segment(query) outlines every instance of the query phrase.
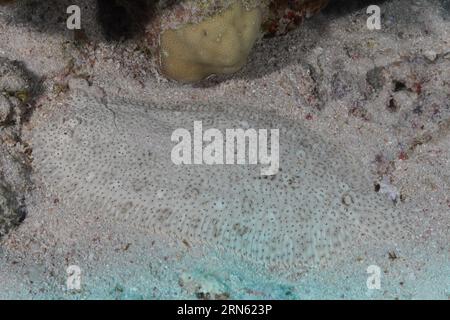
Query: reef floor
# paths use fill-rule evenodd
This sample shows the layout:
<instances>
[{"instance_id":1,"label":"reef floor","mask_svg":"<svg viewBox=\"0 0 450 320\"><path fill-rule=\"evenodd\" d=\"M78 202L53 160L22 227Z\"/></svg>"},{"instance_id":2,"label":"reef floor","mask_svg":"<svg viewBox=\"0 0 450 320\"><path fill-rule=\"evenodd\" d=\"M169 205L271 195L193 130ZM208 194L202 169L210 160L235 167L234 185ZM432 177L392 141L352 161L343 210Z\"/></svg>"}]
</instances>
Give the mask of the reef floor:
<instances>
[{"instance_id":1,"label":"reef floor","mask_svg":"<svg viewBox=\"0 0 450 320\"><path fill-rule=\"evenodd\" d=\"M211 78L194 85L181 85L162 78L139 42L134 39L111 43L89 33L84 35L55 31L35 19L47 20L39 15L32 19L19 19L14 5L0 6L0 57L18 62L34 84L33 98L21 112L20 128L1 129L0 182L6 177L13 190L26 214L21 223L0 240L0 299L228 299L450 299L450 5L447 0L383 1L380 5L383 14L381 30L368 30L366 7L333 5L285 36L263 39L255 47L245 67L235 75ZM240 107L264 114L275 113L322 137L359 160L362 172L370 178L370 188L384 197L401 214L411 217L400 222L410 233L408 240L386 244L375 240L357 243L335 263L300 269L268 267L255 261L245 260L209 245L180 244L164 234L156 234L84 212L72 212L38 173L41 169L33 159L33 142L55 115L62 115L71 107L70 97L81 88L102 101L114 96L137 100L144 104L170 108L174 105L218 105L235 109ZM370 288L371 265L380 270L380 288ZM85 20L95 32L95 13L88 12ZM5 157L6 152L12 155L23 153L24 157ZM0 184L0 196L5 197L6 189ZM30 168L23 173L19 162ZM16 137L8 145L6 137ZM81 287L73 289L79 278Z\"/></svg>"}]
</instances>

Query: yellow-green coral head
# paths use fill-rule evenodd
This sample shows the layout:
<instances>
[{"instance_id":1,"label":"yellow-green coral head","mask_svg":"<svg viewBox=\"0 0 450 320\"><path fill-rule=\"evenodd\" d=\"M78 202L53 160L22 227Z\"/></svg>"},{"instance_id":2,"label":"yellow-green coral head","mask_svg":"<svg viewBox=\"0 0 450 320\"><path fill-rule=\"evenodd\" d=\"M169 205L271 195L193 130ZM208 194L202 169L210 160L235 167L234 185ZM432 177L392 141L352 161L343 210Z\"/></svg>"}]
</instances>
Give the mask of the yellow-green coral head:
<instances>
[{"instance_id":1,"label":"yellow-green coral head","mask_svg":"<svg viewBox=\"0 0 450 320\"><path fill-rule=\"evenodd\" d=\"M174 30L166 30L161 36L161 67L163 74L172 79L184 82L195 82L203 79L213 74L228 74L236 72L244 65L253 46L259 36L262 17L261 11L258 7L250 10L245 9L240 0L224 11L214 16L208 18L197 24L189 24Z\"/></svg>"}]
</instances>

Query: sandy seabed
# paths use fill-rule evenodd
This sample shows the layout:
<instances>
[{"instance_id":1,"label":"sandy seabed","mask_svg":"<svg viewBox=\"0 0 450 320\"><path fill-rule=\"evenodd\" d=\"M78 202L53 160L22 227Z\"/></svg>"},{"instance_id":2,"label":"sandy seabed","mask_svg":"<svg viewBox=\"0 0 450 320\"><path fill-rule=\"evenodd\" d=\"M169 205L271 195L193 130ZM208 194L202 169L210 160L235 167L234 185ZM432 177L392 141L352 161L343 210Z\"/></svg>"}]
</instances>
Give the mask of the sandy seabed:
<instances>
[{"instance_id":1,"label":"sandy seabed","mask_svg":"<svg viewBox=\"0 0 450 320\"><path fill-rule=\"evenodd\" d=\"M212 78L195 85L182 85L163 79L137 39L121 43L111 43L98 38L99 31L92 13L87 14L88 33L80 40L69 31L59 32L41 25L38 15L28 20L19 16L14 5L0 6L0 56L21 63L36 80L39 91L33 102L33 111L21 129L21 142L30 144L53 115L70 107L69 97L80 88L101 99L116 97L137 99L144 104L162 106L200 104L239 107L264 114L274 112L321 136L357 158L373 182L372 188L386 197L403 214L409 215L411 238L388 245L372 242L358 243L335 263L297 269L260 265L257 261L243 260L229 252L218 250L214 246L181 244L164 234L154 234L80 212L72 212L41 179L31 161L31 188L26 197L27 216L23 222L0 241L0 298L123 299L213 298L254 299L448 299L450 295L450 14L450 3L444 0L395 0L381 3L383 15L381 31L367 30L365 7L348 9L334 5L285 36L260 40L243 70L232 76ZM67 290L67 266L79 266L81 274L81 290ZM381 272L381 288L374 290L367 287L367 267L377 265Z\"/></svg>"}]
</instances>

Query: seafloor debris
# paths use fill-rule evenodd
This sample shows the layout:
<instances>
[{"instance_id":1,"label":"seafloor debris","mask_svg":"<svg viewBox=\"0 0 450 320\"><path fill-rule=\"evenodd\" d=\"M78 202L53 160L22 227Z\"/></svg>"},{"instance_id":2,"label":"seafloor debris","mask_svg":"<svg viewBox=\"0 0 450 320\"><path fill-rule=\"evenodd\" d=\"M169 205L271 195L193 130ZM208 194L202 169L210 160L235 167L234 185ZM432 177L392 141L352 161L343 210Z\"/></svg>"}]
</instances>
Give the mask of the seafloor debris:
<instances>
[{"instance_id":1,"label":"seafloor debris","mask_svg":"<svg viewBox=\"0 0 450 320\"><path fill-rule=\"evenodd\" d=\"M205 274L198 272L185 272L180 275L179 280L179 285L183 288L188 292L193 295L198 299L207 300L225 300L230 297L229 290L225 284L216 276L212 274Z\"/></svg>"},{"instance_id":2,"label":"seafloor debris","mask_svg":"<svg viewBox=\"0 0 450 320\"><path fill-rule=\"evenodd\" d=\"M269 6L269 13L267 19L265 19L263 26L263 31L267 36L281 35L286 33L300 25L306 17L308 18L317 13L328 4L328 0L272 0Z\"/></svg>"}]
</instances>

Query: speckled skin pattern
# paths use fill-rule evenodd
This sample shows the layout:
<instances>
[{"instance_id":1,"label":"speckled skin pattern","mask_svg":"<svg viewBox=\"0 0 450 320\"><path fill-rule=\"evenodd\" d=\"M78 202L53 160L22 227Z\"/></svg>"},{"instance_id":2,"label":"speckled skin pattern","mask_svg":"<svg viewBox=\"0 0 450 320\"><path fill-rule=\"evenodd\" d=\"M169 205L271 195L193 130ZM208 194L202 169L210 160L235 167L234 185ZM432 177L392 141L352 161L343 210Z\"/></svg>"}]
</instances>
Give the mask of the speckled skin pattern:
<instances>
[{"instance_id":1,"label":"speckled skin pattern","mask_svg":"<svg viewBox=\"0 0 450 320\"><path fill-rule=\"evenodd\" d=\"M245 111L246 107L212 106L147 106L135 101L115 100L103 101L81 94L76 94L68 109L53 115L33 140L34 162L37 177L56 195L66 212L106 217L109 223L124 223L133 228L169 235L190 246L207 245L231 252L261 264L291 268L321 264L340 258L357 244L364 244L366 240L385 244L405 235L406 217L400 214L386 197L375 192L356 158L296 124L271 114L266 115ZM175 143L170 140L172 132L179 127L192 130L194 121L203 121L203 129L250 128L280 129L280 171L274 176L262 177L258 166L242 165L173 165L170 156Z\"/></svg>"}]
</instances>

